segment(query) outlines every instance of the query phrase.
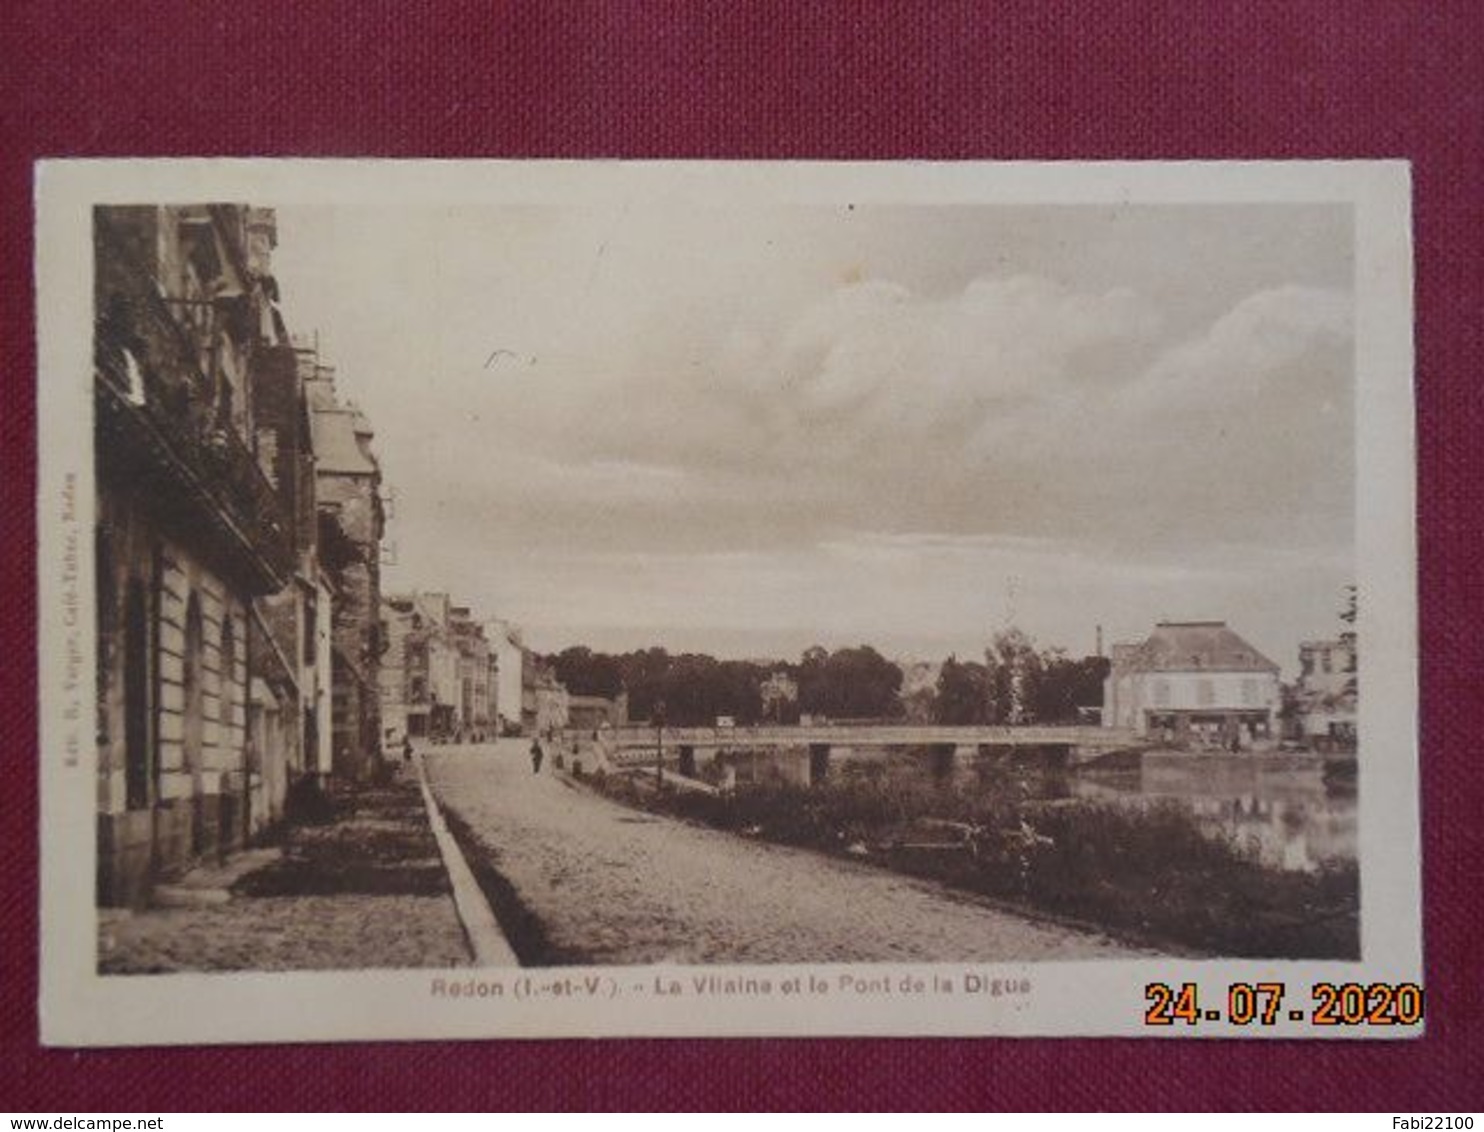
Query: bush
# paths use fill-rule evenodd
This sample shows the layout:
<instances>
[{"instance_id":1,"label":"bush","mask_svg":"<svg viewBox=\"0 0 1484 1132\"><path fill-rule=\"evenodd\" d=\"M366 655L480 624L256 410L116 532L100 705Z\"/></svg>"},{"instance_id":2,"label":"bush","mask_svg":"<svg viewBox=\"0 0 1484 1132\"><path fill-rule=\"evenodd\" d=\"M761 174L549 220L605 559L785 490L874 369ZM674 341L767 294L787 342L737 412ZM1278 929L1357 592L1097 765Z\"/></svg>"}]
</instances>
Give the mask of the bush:
<instances>
[{"instance_id":1,"label":"bush","mask_svg":"<svg viewBox=\"0 0 1484 1132\"><path fill-rule=\"evenodd\" d=\"M334 820L335 812L333 803L324 790L319 779L312 775L304 775L290 785L285 800L285 815L288 821L295 824L324 824Z\"/></svg>"},{"instance_id":2,"label":"bush","mask_svg":"<svg viewBox=\"0 0 1484 1132\"><path fill-rule=\"evenodd\" d=\"M935 780L907 761L844 767L842 773L812 788L771 781L726 795L655 791L652 782L636 783L635 776L611 776L600 786L611 798L789 845L860 855L881 865L1063 917L1075 918L1142 941L1180 945L1215 954L1248 957L1358 958L1358 869L1354 862L1337 862L1311 874L1284 871L1264 864L1250 848L1205 831L1188 809L1173 801L1134 807L1072 800L1036 801L1025 780L1010 772L985 775L973 791Z\"/></svg>"}]
</instances>

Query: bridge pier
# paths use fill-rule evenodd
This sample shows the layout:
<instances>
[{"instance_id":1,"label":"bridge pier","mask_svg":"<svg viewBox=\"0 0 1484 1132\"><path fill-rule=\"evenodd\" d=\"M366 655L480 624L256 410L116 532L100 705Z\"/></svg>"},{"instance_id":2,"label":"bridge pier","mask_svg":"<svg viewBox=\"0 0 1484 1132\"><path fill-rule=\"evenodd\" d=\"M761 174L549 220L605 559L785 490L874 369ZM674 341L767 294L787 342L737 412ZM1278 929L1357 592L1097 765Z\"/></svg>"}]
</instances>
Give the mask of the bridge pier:
<instances>
[{"instance_id":1,"label":"bridge pier","mask_svg":"<svg viewBox=\"0 0 1484 1132\"><path fill-rule=\"evenodd\" d=\"M988 744L957 743L959 744L935 744L930 747L929 762L930 771L935 778L944 780L952 778L956 771L965 767L974 765L976 761L988 752Z\"/></svg>"},{"instance_id":2,"label":"bridge pier","mask_svg":"<svg viewBox=\"0 0 1484 1132\"><path fill-rule=\"evenodd\" d=\"M811 786L824 781L828 776L831 751L831 745L827 743L810 743L808 749L809 760L806 784Z\"/></svg>"}]
</instances>

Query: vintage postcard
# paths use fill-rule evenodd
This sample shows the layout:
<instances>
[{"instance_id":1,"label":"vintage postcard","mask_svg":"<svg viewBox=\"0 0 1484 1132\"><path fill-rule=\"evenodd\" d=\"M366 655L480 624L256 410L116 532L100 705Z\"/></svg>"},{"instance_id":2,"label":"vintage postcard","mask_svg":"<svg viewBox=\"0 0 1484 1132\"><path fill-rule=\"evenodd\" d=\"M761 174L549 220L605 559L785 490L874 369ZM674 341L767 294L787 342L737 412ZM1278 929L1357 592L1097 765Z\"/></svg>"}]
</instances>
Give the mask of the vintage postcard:
<instances>
[{"instance_id":1,"label":"vintage postcard","mask_svg":"<svg viewBox=\"0 0 1484 1132\"><path fill-rule=\"evenodd\" d=\"M121 160L44 162L37 170L43 1041L57 1045L581 1036L908 1035L1398 1038L1422 1033L1409 168L1403 163L906 164Z\"/></svg>"}]
</instances>

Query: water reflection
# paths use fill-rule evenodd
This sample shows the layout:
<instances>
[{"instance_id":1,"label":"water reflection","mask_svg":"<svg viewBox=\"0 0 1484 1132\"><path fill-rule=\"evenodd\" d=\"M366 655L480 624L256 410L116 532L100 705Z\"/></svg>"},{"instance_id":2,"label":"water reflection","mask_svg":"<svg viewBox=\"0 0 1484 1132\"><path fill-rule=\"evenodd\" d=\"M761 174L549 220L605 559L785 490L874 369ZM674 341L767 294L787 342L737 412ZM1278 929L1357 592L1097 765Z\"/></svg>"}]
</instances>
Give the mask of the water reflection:
<instances>
[{"instance_id":1,"label":"water reflection","mask_svg":"<svg viewBox=\"0 0 1484 1132\"><path fill-rule=\"evenodd\" d=\"M1353 777L1346 778L1343 764L1326 774L1324 762L1310 756L1146 754L1137 770L1110 772L1085 771L1068 776L1071 796L1134 805L1156 800L1174 800L1186 805L1205 827L1257 852L1265 862L1289 870L1314 870L1325 860L1355 859L1357 850L1357 802Z\"/></svg>"},{"instance_id":2,"label":"water reflection","mask_svg":"<svg viewBox=\"0 0 1484 1132\"><path fill-rule=\"evenodd\" d=\"M1004 791L1008 785L1022 797L1045 800L1078 799L1133 806L1172 800L1188 808L1204 828L1256 853L1265 863L1288 870L1311 871L1327 860L1354 860L1357 852L1357 803L1353 762L1328 764L1315 755L1145 752L1135 767L1119 770L1056 767L1052 759L1007 760L1000 758L954 760L949 767L936 768L930 749L902 751L863 748L833 752L828 775L838 780L892 768L895 773L932 781L960 793ZM807 749L701 751L695 765L699 777L728 788L771 782L807 786L816 779Z\"/></svg>"}]
</instances>

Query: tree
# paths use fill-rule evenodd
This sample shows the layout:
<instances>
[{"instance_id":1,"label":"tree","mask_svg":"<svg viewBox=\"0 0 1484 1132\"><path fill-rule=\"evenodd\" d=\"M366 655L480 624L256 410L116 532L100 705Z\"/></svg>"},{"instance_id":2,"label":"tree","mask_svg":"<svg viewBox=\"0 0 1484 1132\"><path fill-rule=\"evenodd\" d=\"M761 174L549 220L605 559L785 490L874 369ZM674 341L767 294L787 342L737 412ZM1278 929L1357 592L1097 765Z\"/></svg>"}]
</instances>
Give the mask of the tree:
<instances>
[{"instance_id":1,"label":"tree","mask_svg":"<svg viewBox=\"0 0 1484 1132\"><path fill-rule=\"evenodd\" d=\"M986 651L986 668L988 672L989 722L999 724L1022 724L1036 721L1035 701L1044 663L1031 638L1018 628L1011 627L996 633Z\"/></svg>"},{"instance_id":2,"label":"tree","mask_svg":"<svg viewBox=\"0 0 1484 1132\"><path fill-rule=\"evenodd\" d=\"M717 714L728 714L722 707L716 677L717 662L712 657L699 654L683 654L673 658L662 684L664 702L668 721L676 726L695 726L713 723Z\"/></svg>"},{"instance_id":3,"label":"tree","mask_svg":"<svg viewBox=\"0 0 1484 1132\"><path fill-rule=\"evenodd\" d=\"M952 654L942 665L936 685L936 721L943 724L964 725L987 723L989 705L988 698L988 673L985 666L974 662L960 662Z\"/></svg>"},{"instance_id":4,"label":"tree","mask_svg":"<svg viewBox=\"0 0 1484 1132\"><path fill-rule=\"evenodd\" d=\"M828 650L816 645L804 650L798 669L799 705L801 713L825 714L828 697L826 668L829 657Z\"/></svg>"},{"instance_id":5,"label":"tree","mask_svg":"<svg viewBox=\"0 0 1484 1132\"><path fill-rule=\"evenodd\" d=\"M773 666L768 676L759 683L758 690L761 708L761 718L773 723L796 724L799 718L797 681L791 677L785 666Z\"/></svg>"},{"instance_id":6,"label":"tree","mask_svg":"<svg viewBox=\"0 0 1484 1132\"><path fill-rule=\"evenodd\" d=\"M614 698L624 689L624 681L619 658L604 653L595 653L584 646L571 646L549 660L557 679L573 694Z\"/></svg>"},{"instance_id":7,"label":"tree","mask_svg":"<svg viewBox=\"0 0 1484 1132\"><path fill-rule=\"evenodd\" d=\"M899 695L902 714L906 722L913 724L927 724L939 721L939 706L935 684L928 684L902 691Z\"/></svg>"},{"instance_id":8,"label":"tree","mask_svg":"<svg viewBox=\"0 0 1484 1132\"><path fill-rule=\"evenodd\" d=\"M824 650L816 647L806 651L799 669L800 710L833 718L871 718L896 717L902 709L898 695L902 682L902 670L883 657L873 647L863 645L853 648L844 648L822 657Z\"/></svg>"},{"instance_id":9,"label":"tree","mask_svg":"<svg viewBox=\"0 0 1484 1132\"><path fill-rule=\"evenodd\" d=\"M1104 684L1112 663L1104 657L1070 658L1060 649L1051 649L1042 654L1038 684L1032 691L1033 717L1043 723L1075 723L1082 717L1079 709L1097 707L1102 704Z\"/></svg>"},{"instance_id":10,"label":"tree","mask_svg":"<svg viewBox=\"0 0 1484 1132\"><path fill-rule=\"evenodd\" d=\"M927 724L938 720L938 683L942 668L941 664L918 661L903 665L903 682L898 694L903 716L908 723Z\"/></svg>"},{"instance_id":11,"label":"tree","mask_svg":"<svg viewBox=\"0 0 1484 1132\"><path fill-rule=\"evenodd\" d=\"M629 705L631 717L639 719L651 718L658 703L663 697L663 683L670 666L670 657L665 649L657 646L624 654L618 658L622 678L629 693Z\"/></svg>"}]
</instances>

